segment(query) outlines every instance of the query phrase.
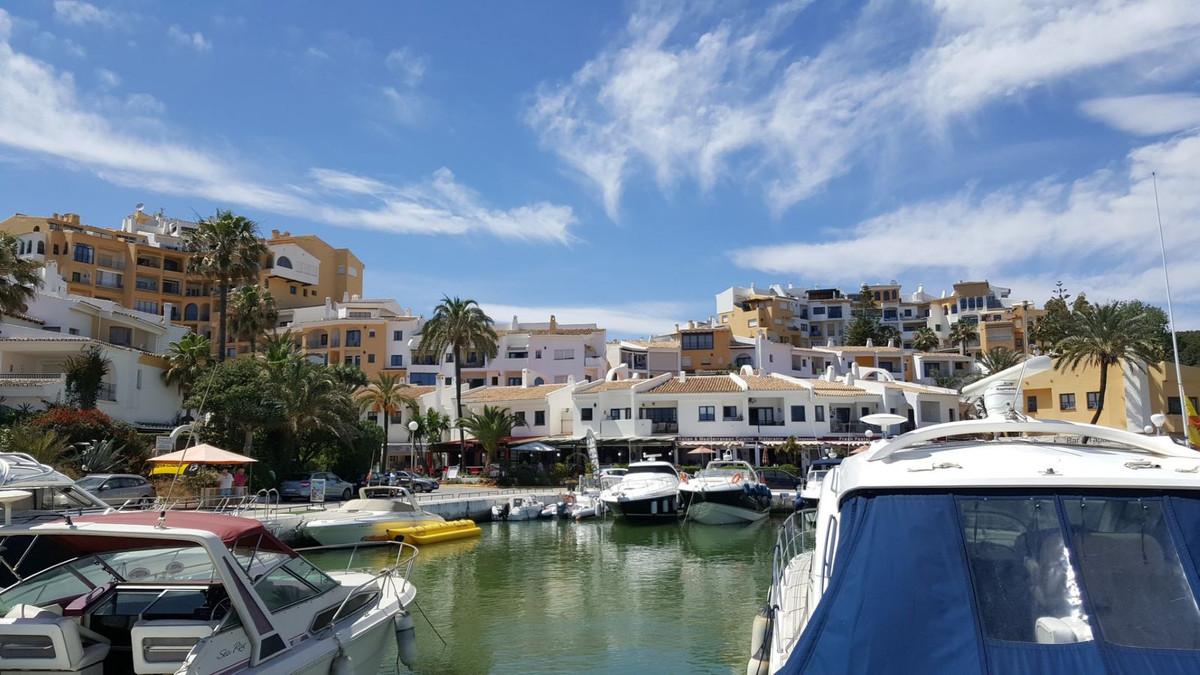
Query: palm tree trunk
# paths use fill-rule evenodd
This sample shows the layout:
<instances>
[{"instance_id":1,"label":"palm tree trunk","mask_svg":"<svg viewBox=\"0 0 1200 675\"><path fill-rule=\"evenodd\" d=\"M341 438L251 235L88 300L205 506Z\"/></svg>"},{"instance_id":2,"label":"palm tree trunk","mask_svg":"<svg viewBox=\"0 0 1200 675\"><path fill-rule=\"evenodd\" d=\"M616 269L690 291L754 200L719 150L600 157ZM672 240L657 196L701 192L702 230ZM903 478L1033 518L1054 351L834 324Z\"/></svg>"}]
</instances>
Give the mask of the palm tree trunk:
<instances>
[{"instance_id":1,"label":"palm tree trunk","mask_svg":"<svg viewBox=\"0 0 1200 675\"><path fill-rule=\"evenodd\" d=\"M460 444L460 459L459 463L460 471L465 465L465 431L460 423L462 419L462 407L461 396L462 392L461 379L461 360L459 351L456 346L452 351L454 361L456 400L456 418L455 423L459 426Z\"/></svg>"},{"instance_id":2,"label":"palm tree trunk","mask_svg":"<svg viewBox=\"0 0 1200 675\"><path fill-rule=\"evenodd\" d=\"M219 325L218 334L219 340L218 351L219 349L218 361L223 363L226 359L226 324L228 287L226 282L223 278L219 284L219 303L218 307L219 319Z\"/></svg>"},{"instance_id":3,"label":"palm tree trunk","mask_svg":"<svg viewBox=\"0 0 1200 675\"><path fill-rule=\"evenodd\" d=\"M382 413L383 420L384 438L381 452L380 473L384 472L386 461L386 454L389 443L389 437L390 419L389 414L385 409Z\"/></svg>"},{"instance_id":4,"label":"palm tree trunk","mask_svg":"<svg viewBox=\"0 0 1200 675\"><path fill-rule=\"evenodd\" d=\"M1100 365L1100 382L1099 386L1097 407L1091 419L1091 424L1096 424L1102 413L1104 406L1108 375L1108 364L1102 361Z\"/></svg>"}]
</instances>

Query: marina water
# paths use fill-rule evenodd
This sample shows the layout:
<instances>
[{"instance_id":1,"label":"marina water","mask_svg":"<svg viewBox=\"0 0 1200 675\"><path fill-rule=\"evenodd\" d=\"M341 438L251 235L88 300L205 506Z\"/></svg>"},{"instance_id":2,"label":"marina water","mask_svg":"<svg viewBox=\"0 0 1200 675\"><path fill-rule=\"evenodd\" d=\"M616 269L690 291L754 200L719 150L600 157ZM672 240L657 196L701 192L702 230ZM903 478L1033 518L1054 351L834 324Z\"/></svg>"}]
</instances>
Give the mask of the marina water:
<instances>
[{"instance_id":1,"label":"marina water","mask_svg":"<svg viewBox=\"0 0 1200 675\"><path fill-rule=\"evenodd\" d=\"M482 524L483 535L477 539L422 547L413 575L420 609L414 608L417 642L416 673L744 673L749 645L749 626L764 599L770 576L771 550L779 520L771 519L743 527L687 524L634 525L610 519L579 522L539 521ZM347 552L313 552L308 558L328 570L346 566ZM393 552L380 548L359 550L354 566L371 561L383 566ZM407 673L391 653L380 673ZM448 642L444 648L433 628Z\"/></svg>"}]
</instances>

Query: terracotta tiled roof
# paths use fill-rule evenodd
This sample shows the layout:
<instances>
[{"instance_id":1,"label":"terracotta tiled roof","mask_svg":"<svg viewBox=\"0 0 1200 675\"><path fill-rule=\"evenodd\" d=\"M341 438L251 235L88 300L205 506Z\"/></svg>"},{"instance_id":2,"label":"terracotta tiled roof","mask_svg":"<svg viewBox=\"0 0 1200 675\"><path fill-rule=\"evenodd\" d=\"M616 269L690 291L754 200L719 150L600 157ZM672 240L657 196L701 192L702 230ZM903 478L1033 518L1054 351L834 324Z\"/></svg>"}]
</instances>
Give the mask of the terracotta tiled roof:
<instances>
[{"instance_id":1,"label":"terracotta tiled roof","mask_svg":"<svg viewBox=\"0 0 1200 675\"><path fill-rule=\"evenodd\" d=\"M19 312L8 312L3 315L41 325L45 324L44 320Z\"/></svg>"},{"instance_id":2,"label":"terracotta tiled roof","mask_svg":"<svg viewBox=\"0 0 1200 675\"><path fill-rule=\"evenodd\" d=\"M867 393L864 389L847 385L840 382L831 382L823 380L812 380L808 382L812 387L814 392L826 396L854 396Z\"/></svg>"},{"instance_id":3,"label":"terracotta tiled roof","mask_svg":"<svg viewBox=\"0 0 1200 675\"><path fill-rule=\"evenodd\" d=\"M618 342L644 348L655 348L676 349L680 347L680 343L678 339L655 340L628 340L621 340Z\"/></svg>"},{"instance_id":4,"label":"terracotta tiled roof","mask_svg":"<svg viewBox=\"0 0 1200 675\"><path fill-rule=\"evenodd\" d=\"M478 388L469 391L463 395L463 403L486 403L502 401L533 400L540 399L553 392L568 385L562 384L551 384L526 387L514 386L502 386Z\"/></svg>"},{"instance_id":5,"label":"terracotta tiled roof","mask_svg":"<svg viewBox=\"0 0 1200 675\"><path fill-rule=\"evenodd\" d=\"M536 329L520 329L516 330L506 329L496 329L497 335L517 334L521 335L525 334L532 335L588 335L602 331L603 329L597 327L579 328L568 328L559 327L552 329L548 328Z\"/></svg>"},{"instance_id":6,"label":"terracotta tiled roof","mask_svg":"<svg viewBox=\"0 0 1200 675\"><path fill-rule=\"evenodd\" d=\"M715 375L713 376L689 376L682 382L677 378L672 378L651 390L651 393L662 394L727 393L734 393L742 391L741 387L728 375Z\"/></svg>"},{"instance_id":7,"label":"terracotta tiled roof","mask_svg":"<svg viewBox=\"0 0 1200 675\"><path fill-rule=\"evenodd\" d=\"M753 375L755 376L740 376L747 384L749 390L754 391L771 391L802 390L806 388L802 385L782 378L767 376Z\"/></svg>"},{"instance_id":8,"label":"terracotta tiled roof","mask_svg":"<svg viewBox=\"0 0 1200 675\"><path fill-rule=\"evenodd\" d=\"M855 353L869 354L876 353L890 353L901 354L910 351L897 347L889 347L885 345L883 346L875 346L871 347L863 346L849 346L819 347L815 348L822 351L834 352Z\"/></svg>"},{"instance_id":9,"label":"terracotta tiled roof","mask_svg":"<svg viewBox=\"0 0 1200 675\"><path fill-rule=\"evenodd\" d=\"M886 385L894 387L904 390L920 393L952 395L958 395L957 390L935 386L906 382L890 382Z\"/></svg>"},{"instance_id":10,"label":"terracotta tiled roof","mask_svg":"<svg viewBox=\"0 0 1200 675\"><path fill-rule=\"evenodd\" d=\"M435 390L435 386L406 386L400 388L399 393L402 398L409 399L415 399L423 395L431 392Z\"/></svg>"},{"instance_id":11,"label":"terracotta tiled roof","mask_svg":"<svg viewBox=\"0 0 1200 675\"><path fill-rule=\"evenodd\" d=\"M32 376L28 377L20 377L0 378L0 388L13 387L31 387L60 382L62 378L52 377L43 377Z\"/></svg>"},{"instance_id":12,"label":"terracotta tiled roof","mask_svg":"<svg viewBox=\"0 0 1200 675\"><path fill-rule=\"evenodd\" d=\"M593 393L616 390L627 390L640 383L644 383L648 380L642 379L624 379L626 380L608 381L604 381L590 387L583 393Z\"/></svg>"}]
</instances>

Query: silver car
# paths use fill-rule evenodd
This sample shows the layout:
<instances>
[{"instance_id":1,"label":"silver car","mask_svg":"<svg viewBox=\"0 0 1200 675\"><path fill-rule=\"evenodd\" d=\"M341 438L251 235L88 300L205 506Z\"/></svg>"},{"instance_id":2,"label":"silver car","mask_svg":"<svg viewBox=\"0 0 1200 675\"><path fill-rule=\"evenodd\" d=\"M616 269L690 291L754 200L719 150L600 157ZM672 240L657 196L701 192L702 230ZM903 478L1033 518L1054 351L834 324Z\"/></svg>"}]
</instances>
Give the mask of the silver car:
<instances>
[{"instance_id":1,"label":"silver car","mask_svg":"<svg viewBox=\"0 0 1200 675\"><path fill-rule=\"evenodd\" d=\"M128 474L90 474L76 481L77 485L90 492L108 504L115 506L121 506L125 504L150 504L156 499L155 489L144 476Z\"/></svg>"},{"instance_id":2,"label":"silver car","mask_svg":"<svg viewBox=\"0 0 1200 675\"><path fill-rule=\"evenodd\" d=\"M293 473L281 483L279 491L282 500L301 500L306 501L310 500L311 483L312 479L324 479L325 483L324 497L327 501L351 499L355 492L355 486L330 472L318 472Z\"/></svg>"}]
</instances>

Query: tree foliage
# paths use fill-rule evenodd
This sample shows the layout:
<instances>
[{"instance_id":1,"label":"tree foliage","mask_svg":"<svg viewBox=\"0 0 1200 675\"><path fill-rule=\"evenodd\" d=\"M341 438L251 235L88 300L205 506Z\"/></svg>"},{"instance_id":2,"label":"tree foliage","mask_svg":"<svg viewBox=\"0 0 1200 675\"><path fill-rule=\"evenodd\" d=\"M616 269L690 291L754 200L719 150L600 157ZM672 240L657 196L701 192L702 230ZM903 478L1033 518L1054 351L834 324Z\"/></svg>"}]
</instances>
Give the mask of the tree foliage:
<instances>
[{"instance_id":1,"label":"tree foliage","mask_svg":"<svg viewBox=\"0 0 1200 675\"><path fill-rule=\"evenodd\" d=\"M949 338L950 343L959 347L961 353L965 353L966 346L979 338L978 329L976 323L965 321L961 319L951 326Z\"/></svg>"},{"instance_id":2,"label":"tree foliage","mask_svg":"<svg viewBox=\"0 0 1200 675\"><path fill-rule=\"evenodd\" d=\"M935 331L926 326L917 330L914 336L913 345L914 349L924 352L935 350L940 346L940 340Z\"/></svg>"},{"instance_id":3,"label":"tree foliage","mask_svg":"<svg viewBox=\"0 0 1200 675\"><path fill-rule=\"evenodd\" d=\"M0 313L15 314L25 312L28 303L34 296L41 281L38 271L42 264L34 260L22 258L20 254L19 240L10 233L0 231Z\"/></svg>"},{"instance_id":4,"label":"tree foliage","mask_svg":"<svg viewBox=\"0 0 1200 675\"><path fill-rule=\"evenodd\" d=\"M978 361L986 370L988 374L993 374L1007 369L1022 362L1025 359L1023 354L1001 346L1002 347L995 347L979 355Z\"/></svg>"},{"instance_id":5,"label":"tree foliage","mask_svg":"<svg viewBox=\"0 0 1200 675\"><path fill-rule=\"evenodd\" d=\"M235 340L249 343L250 353L256 353L259 338L269 329L274 327L278 319L278 311L271 293L256 284L247 284L234 291L229 301L229 328Z\"/></svg>"},{"instance_id":6,"label":"tree foliage","mask_svg":"<svg viewBox=\"0 0 1200 675\"><path fill-rule=\"evenodd\" d=\"M218 350L219 360L224 361L226 354L228 318L228 298L230 289L240 282L257 281L258 272L268 252L266 245L259 239L255 222L226 210L218 210L214 216L200 221L196 229L189 231L184 246L190 254L188 265L190 272L204 276L216 285L218 294Z\"/></svg>"},{"instance_id":7,"label":"tree foliage","mask_svg":"<svg viewBox=\"0 0 1200 675\"><path fill-rule=\"evenodd\" d=\"M205 371L212 359L212 346L210 340L203 335L190 331L178 341L170 344L167 356L168 368L163 371L163 379L168 384L174 384L178 386L181 394L185 399L189 396L196 381Z\"/></svg>"},{"instance_id":8,"label":"tree foliage","mask_svg":"<svg viewBox=\"0 0 1200 675\"><path fill-rule=\"evenodd\" d=\"M514 427L522 424L520 418L510 412L509 408L504 408L485 405L481 412L474 413L460 420L459 425L461 429L471 433L484 449L489 456L495 457L500 445L506 437L511 436Z\"/></svg>"},{"instance_id":9,"label":"tree foliage","mask_svg":"<svg viewBox=\"0 0 1200 675\"><path fill-rule=\"evenodd\" d=\"M89 344L77 355L69 357L64 361L65 383L69 402L83 409L95 409L104 378L110 373L111 361L105 356L103 348L95 344Z\"/></svg>"}]
</instances>

